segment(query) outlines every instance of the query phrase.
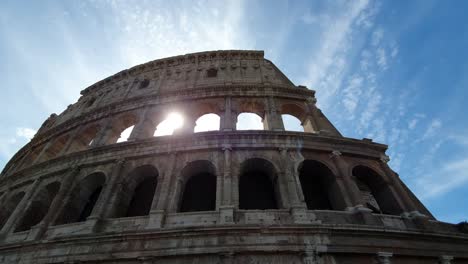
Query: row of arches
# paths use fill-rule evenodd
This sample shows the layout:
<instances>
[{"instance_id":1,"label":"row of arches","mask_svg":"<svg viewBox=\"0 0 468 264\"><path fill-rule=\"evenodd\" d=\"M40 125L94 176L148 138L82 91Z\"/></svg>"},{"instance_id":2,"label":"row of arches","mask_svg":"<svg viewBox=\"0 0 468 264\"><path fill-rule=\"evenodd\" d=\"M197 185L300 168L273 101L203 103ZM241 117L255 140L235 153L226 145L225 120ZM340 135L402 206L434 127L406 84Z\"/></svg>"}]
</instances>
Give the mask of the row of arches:
<instances>
[{"instance_id":1,"label":"row of arches","mask_svg":"<svg viewBox=\"0 0 468 264\"><path fill-rule=\"evenodd\" d=\"M271 162L262 158L252 158L243 162L240 167L238 179L238 208L242 210L256 210L279 209L284 208L283 204L277 170ZM114 218L142 216L149 215L157 194L160 177L159 171L153 165L142 165L130 171L122 180L116 197L110 205L110 209L105 217ZM179 178L181 186L178 190L177 212L216 211L217 189L217 180L219 176L214 165L208 160L197 160L189 163L181 170ZM305 204L309 210L344 210L340 203L341 195L333 172L325 164L315 160L304 160L298 168L297 173ZM64 201L64 205L53 221L53 225L58 225L85 221L92 213L109 179L103 172L95 172L83 178L71 188L70 193ZM389 186L378 173L369 167L358 165L352 171L354 180L360 192L362 203L375 213L399 215L402 211L392 194ZM23 216L15 227L16 232L27 230L41 222L46 215L61 186L61 182L55 181L46 185L39 190L28 205ZM0 212L0 229L26 194L19 192L10 197L1 207L5 209Z\"/></svg>"},{"instance_id":2,"label":"row of arches","mask_svg":"<svg viewBox=\"0 0 468 264\"><path fill-rule=\"evenodd\" d=\"M22 159L19 166L23 167L48 160L64 154L85 150L90 147L124 142L129 140L171 135L176 131L180 133L194 133L219 130L280 130L304 132L316 132L312 125L311 116L306 110L306 106L298 103L283 103L278 110L267 111L265 100L250 100L240 101L236 103L235 111L228 110L219 105L219 99L193 106L193 109L185 110L179 114L166 112L160 113L153 110L139 110L135 112L127 112L119 114L114 118L97 121L79 129L63 134L48 142L33 147Z\"/></svg>"}]
</instances>

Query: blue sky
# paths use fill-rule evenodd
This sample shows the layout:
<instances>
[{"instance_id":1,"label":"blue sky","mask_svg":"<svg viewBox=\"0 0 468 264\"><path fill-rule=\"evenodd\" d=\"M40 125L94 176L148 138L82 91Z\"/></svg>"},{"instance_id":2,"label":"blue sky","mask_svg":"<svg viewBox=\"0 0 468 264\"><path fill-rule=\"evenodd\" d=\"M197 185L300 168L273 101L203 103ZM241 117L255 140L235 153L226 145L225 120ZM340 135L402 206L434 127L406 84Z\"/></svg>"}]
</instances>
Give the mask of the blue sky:
<instances>
[{"instance_id":1,"label":"blue sky","mask_svg":"<svg viewBox=\"0 0 468 264\"><path fill-rule=\"evenodd\" d=\"M466 100L468 96L468 18L465 13L468 8L468 1L433 1L429 0L401 1L358 0L354 1L195 1L57 1L17 1L3 0L0 4L0 66L1 92L0 103L5 111L0 111L0 168L4 165L19 148L23 146L51 113L59 113L78 99L81 90L99 80L126 68L154 59L198 51L224 49L260 49L297 85L305 85L317 91L318 104L329 118L346 137L367 138L390 145L388 152L392 167L439 220L453 222L468 221L468 124Z\"/></svg>"}]
</instances>

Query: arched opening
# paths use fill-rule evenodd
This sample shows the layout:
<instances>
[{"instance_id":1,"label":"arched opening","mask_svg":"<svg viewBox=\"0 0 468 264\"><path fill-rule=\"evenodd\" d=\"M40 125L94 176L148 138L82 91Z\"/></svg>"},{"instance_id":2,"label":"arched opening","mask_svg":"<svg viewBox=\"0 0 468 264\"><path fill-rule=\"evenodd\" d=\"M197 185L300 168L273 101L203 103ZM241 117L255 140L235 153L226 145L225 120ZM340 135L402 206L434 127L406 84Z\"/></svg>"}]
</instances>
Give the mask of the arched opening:
<instances>
[{"instance_id":1,"label":"arched opening","mask_svg":"<svg viewBox=\"0 0 468 264\"><path fill-rule=\"evenodd\" d=\"M132 170L128 175L124 185L120 194L119 203L118 201L115 215L118 217L128 217L149 215L153 199L158 182L157 180L159 174L157 169L150 165L143 165Z\"/></svg>"},{"instance_id":2,"label":"arched opening","mask_svg":"<svg viewBox=\"0 0 468 264\"><path fill-rule=\"evenodd\" d=\"M68 150L69 153L74 152L81 151L87 149L92 143L98 132L99 128L99 126L95 125L90 125L76 135Z\"/></svg>"},{"instance_id":3,"label":"arched opening","mask_svg":"<svg viewBox=\"0 0 468 264\"><path fill-rule=\"evenodd\" d=\"M210 161L195 161L188 164L182 171L182 178L185 183L183 189L183 193L180 204L180 212L207 211L213 211L216 207L216 175L215 168Z\"/></svg>"},{"instance_id":4,"label":"arched opening","mask_svg":"<svg viewBox=\"0 0 468 264\"><path fill-rule=\"evenodd\" d=\"M120 133L120 134L118 139L117 139L116 143L125 142L127 141L130 136L132 131L133 131L134 127L134 125L131 126L126 128Z\"/></svg>"},{"instance_id":5,"label":"arched opening","mask_svg":"<svg viewBox=\"0 0 468 264\"><path fill-rule=\"evenodd\" d=\"M220 117L216 114L211 113L203 115L196 120L196 125L194 129L194 133L200 132L211 131L215 131L220 129Z\"/></svg>"},{"instance_id":6,"label":"arched opening","mask_svg":"<svg viewBox=\"0 0 468 264\"><path fill-rule=\"evenodd\" d=\"M299 167L299 177L304 198L308 209L311 210L329 210L341 208L336 198L339 192L336 185L335 178L331 170L321 162L310 160L305 160Z\"/></svg>"},{"instance_id":7,"label":"arched opening","mask_svg":"<svg viewBox=\"0 0 468 264\"><path fill-rule=\"evenodd\" d=\"M282 117L283 122L285 130L287 131L291 131L304 132L304 129L300 120L294 116L287 114L283 114Z\"/></svg>"},{"instance_id":8,"label":"arched opening","mask_svg":"<svg viewBox=\"0 0 468 264\"><path fill-rule=\"evenodd\" d=\"M69 139L69 135L63 135L56 139L55 140L49 147L47 147L40 158L40 161L43 161L51 159L59 155L66 145Z\"/></svg>"},{"instance_id":9,"label":"arched opening","mask_svg":"<svg viewBox=\"0 0 468 264\"><path fill-rule=\"evenodd\" d=\"M264 130L264 125L262 119L258 114L252 113L242 113L237 116L236 130Z\"/></svg>"},{"instance_id":10,"label":"arched opening","mask_svg":"<svg viewBox=\"0 0 468 264\"><path fill-rule=\"evenodd\" d=\"M258 158L254 158L246 161L241 165L239 184L239 209L259 209L263 210L268 209L278 209L278 203L276 197L279 197L276 183L277 179L277 175L273 165L268 161Z\"/></svg>"},{"instance_id":11,"label":"arched opening","mask_svg":"<svg viewBox=\"0 0 468 264\"><path fill-rule=\"evenodd\" d=\"M28 230L42 221L42 220L46 215L52 202L56 195L60 187L60 182L54 182L47 185L40 190L30 204L22 218L20 222L16 227L15 232L19 232Z\"/></svg>"},{"instance_id":12,"label":"arched opening","mask_svg":"<svg viewBox=\"0 0 468 264\"><path fill-rule=\"evenodd\" d=\"M140 82L139 87L139 89L143 89L148 87L150 83L150 80L148 79L144 79Z\"/></svg>"},{"instance_id":13,"label":"arched opening","mask_svg":"<svg viewBox=\"0 0 468 264\"><path fill-rule=\"evenodd\" d=\"M184 122L183 118L180 114L176 113L170 113L167 118L163 121L157 126L153 136L156 137L170 135L172 135L176 129L181 128Z\"/></svg>"},{"instance_id":14,"label":"arched opening","mask_svg":"<svg viewBox=\"0 0 468 264\"><path fill-rule=\"evenodd\" d=\"M138 119L134 114L130 113L126 113L121 115L116 118L111 130L110 132L109 130L108 136L105 143L109 144L118 143L127 141L133 129L135 124L137 123Z\"/></svg>"},{"instance_id":15,"label":"arched opening","mask_svg":"<svg viewBox=\"0 0 468 264\"><path fill-rule=\"evenodd\" d=\"M297 104L293 103L286 103L281 106L281 112L284 125L286 130L293 131L308 132L310 133L315 131L311 121L303 107Z\"/></svg>"},{"instance_id":16,"label":"arched opening","mask_svg":"<svg viewBox=\"0 0 468 264\"><path fill-rule=\"evenodd\" d=\"M88 216L90 216L99 197L103 187L106 179L104 174L100 172L97 172L89 175L81 181L78 185L74 187L72 191L69 199L64 207L63 211L60 217L56 220L56 224L64 224L85 221Z\"/></svg>"},{"instance_id":17,"label":"arched opening","mask_svg":"<svg viewBox=\"0 0 468 264\"><path fill-rule=\"evenodd\" d=\"M368 167L359 165L359 166L354 167L352 173L355 177L357 185L361 193L362 198L364 205L370 209L375 213L379 213L397 215L403 213L390 188L390 187L378 173Z\"/></svg>"},{"instance_id":18,"label":"arched opening","mask_svg":"<svg viewBox=\"0 0 468 264\"><path fill-rule=\"evenodd\" d=\"M2 229L4 225L8 220L10 216L16 208L20 201L21 201L25 194L24 192L19 192L9 198L6 203L2 205L2 210L0 210L0 230Z\"/></svg>"}]
</instances>

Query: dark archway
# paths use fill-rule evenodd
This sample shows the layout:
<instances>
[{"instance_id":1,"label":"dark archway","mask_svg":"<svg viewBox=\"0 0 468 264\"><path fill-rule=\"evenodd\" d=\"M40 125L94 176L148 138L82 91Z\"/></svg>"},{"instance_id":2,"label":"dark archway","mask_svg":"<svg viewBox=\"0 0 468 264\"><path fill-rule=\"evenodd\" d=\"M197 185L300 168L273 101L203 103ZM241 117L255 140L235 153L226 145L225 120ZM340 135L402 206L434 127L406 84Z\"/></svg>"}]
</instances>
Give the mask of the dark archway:
<instances>
[{"instance_id":1,"label":"dark archway","mask_svg":"<svg viewBox=\"0 0 468 264\"><path fill-rule=\"evenodd\" d=\"M278 209L277 195L278 191L275 191L276 181L277 175L273 165L269 161L259 158L253 158L242 163L241 168L239 182L239 209Z\"/></svg>"},{"instance_id":2,"label":"dark archway","mask_svg":"<svg viewBox=\"0 0 468 264\"><path fill-rule=\"evenodd\" d=\"M11 215L18 205L20 201L21 201L25 194L24 192L18 192L9 198L6 203L2 205L2 209L0 211L0 231L4 225L8 220Z\"/></svg>"},{"instance_id":3,"label":"dark archway","mask_svg":"<svg viewBox=\"0 0 468 264\"><path fill-rule=\"evenodd\" d=\"M143 165L133 170L129 175L124 192L131 194L127 196L121 196L120 203L120 216L128 217L148 215L150 211L155 192L158 182L157 180L158 176L158 172L156 168L150 165Z\"/></svg>"},{"instance_id":4,"label":"dark archway","mask_svg":"<svg viewBox=\"0 0 468 264\"><path fill-rule=\"evenodd\" d=\"M305 201L309 210L329 210L334 209L333 202L333 195L337 193L334 189L334 176L330 169L322 163L314 160L305 160L299 167L299 177Z\"/></svg>"},{"instance_id":5,"label":"dark archway","mask_svg":"<svg viewBox=\"0 0 468 264\"><path fill-rule=\"evenodd\" d=\"M369 167L359 165L353 168L352 174L356 177L356 183L361 193L364 205L370 209L375 213L381 213L385 214L398 215L403 212L389 186L380 175Z\"/></svg>"},{"instance_id":6,"label":"dark archway","mask_svg":"<svg viewBox=\"0 0 468 264\"><path fill-rule=\"evenodd\" d=\"M87 176L73 189L70 197L63 209L63 211L58 219L56 220L56 224L63 224L86 221L86 219L92 212L97 201L98 200L106 180L105 174L101 172L97 172Z\"/></svg>"},{"instance_id":7,"label":"dark archway","mask_svg":"<svg viewBox=\"0 0 468 264\"><path fill-rule=\"evenodd\" d=\"M183 193L180 204L180 212L208 211L212 211L216 209L216 175L215 168L210 161L199 160L189 163L182 171L182 178L185 183L183 189Z\"/></svg>"},{"instance_id":8,"label":"dark archway","mask_svg":"<svg viewBox=\"0 0 468 264\"><path fill-rule=\"evenodd\" d=\"M19 232L28 230L42 221L42 220L46 215L52 202L56 195L60 187L60 182L54 182L49 184L44 187L38 192L26 211L22 218L20 222L16 227L15 232Z\"/></svg>"}]
</instances>

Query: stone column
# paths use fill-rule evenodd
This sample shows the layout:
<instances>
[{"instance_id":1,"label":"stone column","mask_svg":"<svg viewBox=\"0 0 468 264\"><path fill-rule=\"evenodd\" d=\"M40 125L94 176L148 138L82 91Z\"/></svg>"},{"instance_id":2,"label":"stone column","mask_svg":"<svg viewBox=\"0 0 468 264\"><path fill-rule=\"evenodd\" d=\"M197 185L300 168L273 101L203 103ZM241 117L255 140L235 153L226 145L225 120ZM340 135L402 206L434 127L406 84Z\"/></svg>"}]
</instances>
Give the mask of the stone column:
<instances>
[{"instance_id":1,"label":"stone column","mask_svg":"<svg viewBox=\"0 0 468 264\"><path fill-rule=\"evenodd\" d=\"M235 112L233 111L232 106L232 101L231 97L226 97L225 100L225 104L224 111L221 115L220 126L220 131L232 131L236 130L236 122L237 116Z\"/></svg>"},{"instance_id":2,"label":"stone column","mask_svg":"<svg viewBox=\"0 0 468 264\"><path fill-rule=\"evenodd\" d=\"M134 126L134 127L129 137L128 136L128 141L132 141L140 139L144 139L146 137L145 132L147 130L146 127L148 122L147 117L148 107L146 107L141 110L140 111L138 121Z\"/></svg>"},{"instance_id":3,"label":"stone column","mask_svg":"<svg viewBox=\"0 0 468 264\"><path fill-rule=\"evenodd\" d=\"M315 133L318 131L317 126L313 117L310 113L307 113L303 119L301 121L301 125L303 126L304 130L304 132L309 133Z\"/></svg>"},{"instance_id":4,"label":"stone column","mask_svg":"<svg viewBox=\"0 0 468 264\"><path fill-rule=\"evenodd\" d=\"M184 118L183 122L182 127L178 128L179 129L174 130L173 134L176 135L185 135L192 134L194 133L194 129L196 125L196 117L191 114L186 112L183 117Z\"/></svg>"},{"instance_id":5,"label":"stone column","mask_svg":"<svg viewBox=\"0 0 468 264\"><path fill-rule=\"evenodd\" d=\"M48 227L58 216L64 208L65 204L64 202L66 196L70 191L71 186L76 175L80 172L80 168L77 166L71 168L71 170L66 174L61 183L60 188L57 194L51 204L46 215L44 217L39 224L31 228L31 230L28 236L27 240L33 240L40 239L46 232Z\"/></svg>"},{"instance_id":6,"label":"stone column","mask_svg":"<svg viewBox=\"0 0 468 264\"><path fill-rule=\"evenodd\" d=\"M158 179L158 184L153 199L148 222L147 229L157 229L161 228L164 224L165 215L168 205L169 198L172 178L172 172L175 166L177 153L173 152L169 154L167 164L167 168L166 166Z\"/></svg>"},{"instance_id":7,"label":"stone column","mask_svg":"<svg viewBox=\"0 0 468 264\"><path fill-rule=\"evenodd\" d=\"M378 252L376 257L377 263L382 264L391 264L391 258L393 255L393 253L385 252Z\"/></svg>"},{"instance_id":8,"label":"stone column","mask_svg":"<svg viewBox=\"0 0 468 264\"><path fill-rule=\"evenodd\" d=\"M15 227L21 219L30 202L30 201L39 185L40 181L40 179L36 179L26 191L24 196L20 202L16 207L9 217L9 218L0 231L0 241L4 239Z\"/></svg>"},{"instance_id":9,"label":"stone column","mask_svg":"<svg viewBox=\"0 0 468 264\"><path fill-rule=\"evenodd\" d=\"M317 253L316 251L305 251L303 255L303 263L306 264L321 264L322 262L320 257Z\"/></svg>"},{"instance_id":10,"label":"stone column","mask_svg":"<svg viewBox=\"0 0 468 264\"><path fill-rule=\"evenodd\" d=\"M336 175L336 182L338 186L340 191L340 195L341 195L346 205L348 210L353 210L356 208L363 208L362 201L360 191L355 183L348 174L347 169L348 166L341 156L342 156L342 152L334 150L330 155L330 157L333 161L335 165L338 169L339 175Z\"/></svg>"},{"instance_id":11,"label":"stone column","mask_svg":"<svg viewBox=\"0 0 468 264\"><path fill-rule=\"evenodd\" d=\"M182 195L181 192L183 181L180 175L180 170L176 169L177 156L177 152L171 153L170 169L167 173L169 187L167 188L168 192L165 204L165 210L170 213L173 213L177 211L178 207L179 196Z\"/></svg>"},{"instance_id":12,"label":"stone column","mask_svg":"<svg viewBox=\"0 0 468 264\"><path fill-rule=\"evenodd\" d=\"M303 196L301 198L300 191L302 194L302 189L300 184L299 177L297 171L294 166L294 162L288 154L288 149L284 148L280 148L281 158L282 162L282 166L285 172L285 176L287 183L289 197L291 205L290 212L292 216L294 223L299 224L304 224L311 223L311 219L309 219L307 205L305 204ZM316 220L314 216L312 220Z\"/></svg>"},{"instance_id":13,"label":"stone column","mask_svg":"<svg viewBox=\"0 0 468 264\"><path fill-rule=\"evenodd\" d=\"M224 162L222 177L222 182L220 185L220 189L216 191L221 193L221 200L219 208L220 213L219 220L220 224L234 224L234 213L235 205L232 204L232 195L233 191L232 180L233 182L232 176L231 163L232 149L230 145L226 145L222 148L224 156L223 160Z\"/></svg>"},{"instance_id":14,"label":"stone column","mask_svg":"<svg viewBox=\"0 0 468 264\"><path fill-rule=\"evenodd\" d=\"M438 263L441 264L451 264L453 259L453 256L443 255L439 257L439 259Z\"/></svg>"},{"instance_id":15,"label":"stone column","mask_svg":"<svg viewBox=\"0 0 468 264\"><path fill-rule=\"evenodd\" d=\"M106 145L107 143L109 131L110 133L113 129L113 122L114 120L110 118L108 118L102 122L104 123L101 128L98 132L90 146L92 147L96 147Z\"/></svg>"},{"instance_id":16,"label":"stone column","mask_svg":"<svg viewBox=\"0 0 468 264\"><path fill-rule=\"evenodd\" d=\"M69 134L69 138L68 138L67 142L63 148L57 155L58 156L60 156L68 153L70 146L74 141L78 133L79 135L83 129L83 127L79 127L81 128L76 128Z\"/></svg>"},{"instance_id":17,"label":"stone column","mask_svg":"<svg viewBox=\"0 0 468 264\"><path fill-rule=\"evenodd\" d=\"M276 103L273 97L268 97L268 98L265 103L267 106L265 110L265 116L263 121L264 123L264 130L285 131L283 121L281 115L281 113L277 110Z\"/></svg>"},{"instance_id":18,"label":"stone column","mask_svg":"<svg viewBox=\"0 0 468 264\"><path fill-rule=\"evenodd\" d=\"M297 186L298 184L295 179L295 171L293 166L293 162L288 154L289 149L287 148L280 148L279 150L281 158L281 169L283 172L284 181L286 182L289 203L293 206L304 206L304 205L300 200L297 191Z\"/></svg>"},{"instance_id":19,"label":"stone column","mask_svg":"<svg viewBox=\"0 0 468 264\"><path fill-rule=\"evenodd\" d=\"M41 150L40 152L35 159L31 161L31 165L38 163L42 158L45 154L44 154L47 149L53 144L54 140L55 139L49 139L49 141L48 142L44 144L44 146Z\"/></svg>"},{"instance_id":20,"label":"stone column","mask_svg":"<svg viewBox=\"0 0 468 264\"><path fill-rule=\"evenodd\" d=\"M125 165L125 159L121 159L116 162L110 174L108 175L107 180L103 187L98 199L92 211L90 216L86 219L86 223L90 226L90 232L94 232L97 231L98 226L103 218L107 212L113 205L109 206L109 202L111 202L112 194L115 193L116 186L120 177L122 171Z\"/></svg>"}]
</instances>

